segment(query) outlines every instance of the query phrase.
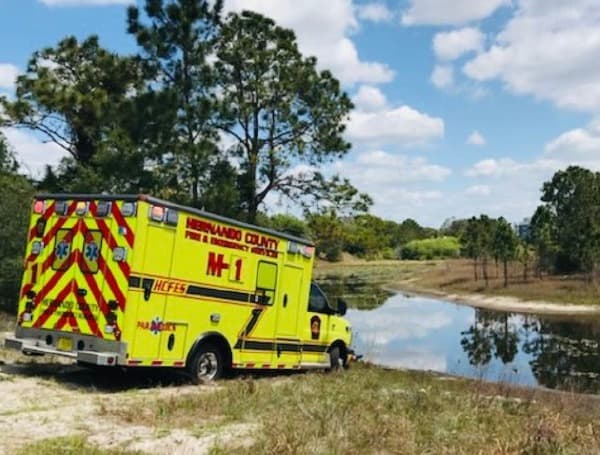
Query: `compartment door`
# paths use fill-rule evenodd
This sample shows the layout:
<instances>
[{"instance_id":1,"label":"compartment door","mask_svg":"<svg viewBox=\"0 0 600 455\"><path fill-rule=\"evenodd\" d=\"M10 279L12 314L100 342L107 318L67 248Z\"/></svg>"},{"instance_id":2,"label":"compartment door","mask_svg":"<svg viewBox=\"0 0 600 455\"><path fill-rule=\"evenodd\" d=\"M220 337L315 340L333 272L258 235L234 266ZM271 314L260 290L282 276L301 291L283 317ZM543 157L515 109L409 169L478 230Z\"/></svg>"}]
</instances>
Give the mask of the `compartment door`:
<instances>
[{"instance_id":1,"label":"compartment door","mask_svg":"<svg viewBox=\"0 0 600 455\"><path fill-rule=\"evenodd\" d=\"M138 360L153 361L159 359L159 349L162 331L169 330L170 325L165 323L165 307L168 293L163 290L161 283L168 279L171 267L175 235L175 230L157 223L150 222L146 234L142 286L142 292L135 293L137 301L137 313L133 351L131 356Z\"/></svg>"},{"instance_id":2,"label":"compartment door","mask_svg":"<svg viewBox=\"0 0 600 455\"><path fill-rule=\"evenodd\" d=\"M276 302L278 315L277 320L276 334L277 348L277 362L284 360L287 364L292 363L297 365L300 361L300 337L298 333L298 316L301 305L306 305L305 299L302 299L301 292L303 285L303 269L291 266L284 266L280 284L279 301Z\"/></svg>"}]
</instances>

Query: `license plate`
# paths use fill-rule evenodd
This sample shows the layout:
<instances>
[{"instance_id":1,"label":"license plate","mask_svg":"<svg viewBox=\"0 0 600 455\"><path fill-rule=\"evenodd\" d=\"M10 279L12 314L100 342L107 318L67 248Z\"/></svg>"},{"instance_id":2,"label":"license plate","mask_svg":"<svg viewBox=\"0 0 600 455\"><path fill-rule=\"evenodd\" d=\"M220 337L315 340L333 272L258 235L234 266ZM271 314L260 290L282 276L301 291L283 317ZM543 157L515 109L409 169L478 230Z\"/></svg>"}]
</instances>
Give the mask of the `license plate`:
<instances>
[{"instance_id":1,"label":"license plate","mask_svg":"<svg viewBox=\"0 0 600 455\"><path fill-rule=\"evenodd\" d=\"M57 349L61 351L72 351L72 340L69 338L59 337L57 341Z\"/></svg>"}]
</instances>

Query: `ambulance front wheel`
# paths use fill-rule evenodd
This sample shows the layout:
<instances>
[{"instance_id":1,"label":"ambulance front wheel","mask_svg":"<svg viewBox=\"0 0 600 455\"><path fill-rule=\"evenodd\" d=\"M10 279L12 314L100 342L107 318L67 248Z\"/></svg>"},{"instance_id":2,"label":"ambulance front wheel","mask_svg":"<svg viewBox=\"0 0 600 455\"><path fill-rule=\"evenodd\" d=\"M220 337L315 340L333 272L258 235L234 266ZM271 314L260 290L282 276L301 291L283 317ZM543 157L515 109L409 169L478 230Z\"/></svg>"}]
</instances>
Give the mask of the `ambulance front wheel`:
<instances>
[{"instance_id":1,"label":"ambulance front wheel","mask_svg":"<svg viewBox=\"0 0 600 455\"><path fill-rule=\"evenodd\" d=\"M224 368L224 359L221 350L216 346L210 343L199 345L188 366L188 371L194 383L199 384L209 382L218 379L223 376Z\"/></svg>"}]
</instances>

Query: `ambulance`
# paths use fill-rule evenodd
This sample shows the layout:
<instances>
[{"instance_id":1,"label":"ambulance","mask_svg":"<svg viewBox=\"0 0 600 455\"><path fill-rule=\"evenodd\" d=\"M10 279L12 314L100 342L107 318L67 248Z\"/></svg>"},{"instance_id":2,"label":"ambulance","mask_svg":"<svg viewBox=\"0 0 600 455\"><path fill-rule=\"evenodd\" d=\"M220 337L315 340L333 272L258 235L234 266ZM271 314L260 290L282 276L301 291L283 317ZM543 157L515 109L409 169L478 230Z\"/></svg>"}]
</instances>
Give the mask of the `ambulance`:
<instances>
[{"instance_id":1,"label":"ambulance","mask_svg":"<svg viewBox=\"0 0 600 455\"><path fill-rule=\"evenodd\" d=\"M311 278L316 249L309 241L144 195L101 195L39 194L33 200L15 334L6 337L5 346L30 354L53 354L69 357L82 364L125 367L165 367L185 369L195 383L217 379L230 369L275 370L321 368L331 369L346 365L351 355L351 326L345 318L346 305L341 299L333 305Z\"/></svg>"}]
</instances>

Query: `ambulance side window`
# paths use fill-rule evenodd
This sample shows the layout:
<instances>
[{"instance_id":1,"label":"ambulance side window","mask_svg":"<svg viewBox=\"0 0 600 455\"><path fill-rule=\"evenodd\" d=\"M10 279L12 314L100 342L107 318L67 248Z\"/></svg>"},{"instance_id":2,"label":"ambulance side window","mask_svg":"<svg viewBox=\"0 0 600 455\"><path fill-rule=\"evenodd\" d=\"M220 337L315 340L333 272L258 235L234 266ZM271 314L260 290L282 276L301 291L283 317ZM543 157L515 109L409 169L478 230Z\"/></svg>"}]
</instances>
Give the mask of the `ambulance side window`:
<instances>
[{"instance_id":1,"label":"ambulance side window","mask_svg":"<svg viewBox=\"0 0 600 455\"><path fill-rule=\"evenodd\" d=\"M329 307L325 296L319 287L315 284L311 282L308 312L327 313Z\"/></svg>"},{"instance_id":2,"label":"ambulance side window","mask_svg":"<svg viewBox=\"0 0 600 455\"><path fill-rule=\"evenodd\" d=\"M272 305L274 301L277 278L277 265L273 263L263 261L259 261L257 272L256 293L263 298L260 303Z\"/></svg>"}]
</instances>

